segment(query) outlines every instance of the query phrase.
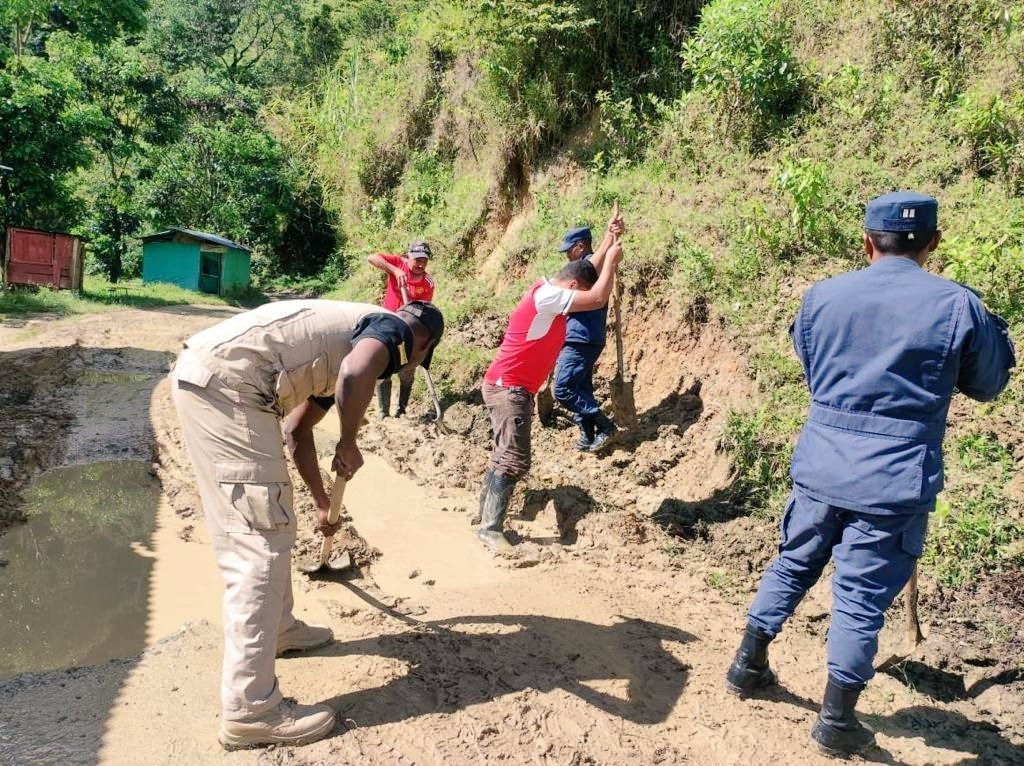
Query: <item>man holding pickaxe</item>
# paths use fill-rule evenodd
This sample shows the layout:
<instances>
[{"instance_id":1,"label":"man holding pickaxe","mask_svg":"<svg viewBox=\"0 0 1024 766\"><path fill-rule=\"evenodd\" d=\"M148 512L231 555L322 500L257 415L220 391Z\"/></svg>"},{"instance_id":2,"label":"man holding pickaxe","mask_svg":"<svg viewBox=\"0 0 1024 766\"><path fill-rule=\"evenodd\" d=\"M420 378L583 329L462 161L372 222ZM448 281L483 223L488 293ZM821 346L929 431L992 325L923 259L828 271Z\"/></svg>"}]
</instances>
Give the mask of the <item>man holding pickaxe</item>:
<instances>
[{"instance_id":1,"label":"man holding pickaxe","mask_svg":"<svg viewBox=\"0 0 1024 766\"><path fill-rule=\"evenodd\" d=\"M436 285L427 271L428 263L432 256L431 248L426 241L414 241L409 246L405 255L378 253L368 256L367 263L388 275L382 305L390 311L396 311L411 300L432 302ZM405 413L414 383L414 370L404 370L398 373L399 383L398 401L394 417L402 417ZM392 381L389 377L378 381L377 388L378 408L381 419L390 415Z\"/></svg>"},{"instance_id":2,"label":"man holding pickaxe","mask_svg":"<svg viewBox=\"0 0 1024 766\"><path fill-rule=\"evenodd\" d=\"M792 457L792 491L782 519L779 554L765 573L750 609L745 634L727 676L727 690L742 696L776 683L767 658L768 646L831 559L834 563L832 612L827 641L828 676L820 712L810 739L825 755L846 757L872 746L875 734L853 714L860 694L875 672L873 664L885 612L912 575L924 548L928 519L943 484L942 444L950 401L956 389L979 402L994 399L1007 385L1015 357L1005 321L988 311L970 288L928 273L922 266L941 240L936 199L907 190L881 196L866 204L863 245L870 266L814 284L805 295L790 332L795 351L803 366L812 398L808 418Z\"/></svg>"},{"instance_id":3,"label":"man holding pickaxe","mask_svg":"<svg viewBox=\"0 0 1024 766\"><path fill-rule=\"evenodd\" d=\"M322 481L312 429L337 402L342 429L331 467L342 481L350 478L364 464L356 436L377 381L428 361L444 330L443 316L431 303L412 301L393 313L371 305L322 300L296 300L271 303L232 317L189 338L170 375L173 399L194 471L217 564L225 583L223 610L224 644L219 740L227 748L269 744L306 744L328 735L335 723L334 712L324 705L301 705L283 696L275 672L275 657L286 651L315 648L333 639L329 628L307 625L292 615L291 554L297 527L284 448L287 444L299 473L308 486L318 513L318 529L325 537L335 534L337 518ZM285 419L283 439L280 418Z\"/></svg>"},{"instance_id":4,"label":"man holding pickaxe","mask_svg":"<svg viewBox=\"0 0 1024 766\"><path fill-rule=\"evenodd\" d=\"M594 393L593 376L594 367L605 346L608 306L607 301L600 306L587 311L577 311L569 315L566 328L565 343L558 356L554 382L554 397L562 406L571 411L580 430L580 437L575 447L581 451L598 451L616 430L616 425L603 413ZM596 251L592 249L591 230L587 227L574 228L565 234L560 249L570 262L582 260L591 263L600 274L605 257L615 241L625 234L625 225L617 204L604 236Z\"/></svg>"}]
</instances>

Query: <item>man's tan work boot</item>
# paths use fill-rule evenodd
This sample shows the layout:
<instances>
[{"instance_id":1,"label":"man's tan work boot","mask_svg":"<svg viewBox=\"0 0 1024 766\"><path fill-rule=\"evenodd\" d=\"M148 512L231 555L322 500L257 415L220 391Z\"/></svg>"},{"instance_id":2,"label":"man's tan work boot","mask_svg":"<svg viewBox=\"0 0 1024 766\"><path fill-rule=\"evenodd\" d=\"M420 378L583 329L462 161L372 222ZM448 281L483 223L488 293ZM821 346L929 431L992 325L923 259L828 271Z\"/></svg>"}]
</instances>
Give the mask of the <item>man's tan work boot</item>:
<instances>
[{"instance_id":1,"label":"man's tan work boot","mask_svg":"<svg viewBox=\"0 0 1024 766\"><path fill-rule=\"evenodd\" d=\"M301 705L291 698L284 698L280 704L260 715L241 720L222 720L218 739L225 749L234 749L273 744L304 745L322 739L334 729L335 713L326 705Z\"/></svg>"},{"instance_id":2,"label":"man's tan work boot","mask_svg":"<svg viewBox=\"0 0 1024 766\"><path fill-rule=\"evenodd\" d=\"M322 647L332 642L334 637L331 629L325 626L309 625L300 620L296 619L290 628L278 636L276 656L280 657L285 653L291 651L306 651Z\"/></svg>"}]
</instances>

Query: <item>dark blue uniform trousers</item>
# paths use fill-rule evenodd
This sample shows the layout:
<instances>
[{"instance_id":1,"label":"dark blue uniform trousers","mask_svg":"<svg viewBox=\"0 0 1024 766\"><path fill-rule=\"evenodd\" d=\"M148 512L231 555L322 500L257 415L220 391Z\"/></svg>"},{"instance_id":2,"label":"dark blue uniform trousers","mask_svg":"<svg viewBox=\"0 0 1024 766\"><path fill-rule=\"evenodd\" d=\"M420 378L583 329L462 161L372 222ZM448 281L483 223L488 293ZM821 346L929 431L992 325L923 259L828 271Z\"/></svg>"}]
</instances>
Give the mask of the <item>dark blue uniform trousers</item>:
<instances>
[{"instance_id":1,"label":"dark blue uniform trousers","mask_svg":"<svg viewBox=\"0 0 1024 766\"><path fill-rule=\"evenodd\" d=\"M555 399L563 406L574 413L574 419L577 424L581 423L584 416L593 415L601 410L594 394L593 379L593 369L603 350L603 346L583 343L570 343L564 345L558 357L553 391Z\"/></svg>"},{"instance_id":2,"label":"dark blue uniform trousers","mask_svg":"<svg viewBox=\"0 0 1024 766\"><path fill-rule=\"evenodd\" d=\"M878 515L844 509L813 499L794 486L782 520L779 554L765 573L748 614L749 622L770 636L776 636L831 557L836 565L832 582L833 604L827 642L828 671L840 684L849 688L862 688L874 674L873 662L877 649L877 636L883 624L884 613L907 582L922 551L927 528L928 514Z\"/></svg>"}]
</instances>

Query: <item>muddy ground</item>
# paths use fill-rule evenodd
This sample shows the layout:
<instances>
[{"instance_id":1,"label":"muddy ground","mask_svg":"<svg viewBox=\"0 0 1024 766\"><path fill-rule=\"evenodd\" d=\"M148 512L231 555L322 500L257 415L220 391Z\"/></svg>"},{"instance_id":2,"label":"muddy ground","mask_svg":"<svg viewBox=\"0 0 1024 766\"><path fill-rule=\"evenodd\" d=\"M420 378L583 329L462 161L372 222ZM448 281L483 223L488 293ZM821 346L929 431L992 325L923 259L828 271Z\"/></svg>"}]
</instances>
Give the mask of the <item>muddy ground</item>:
<instances>
[{"instance_id":1,"label":"muddy ground","mask_svg":"<svg viewBox=\"0 0 1024 766\"><path fill-rule=\"evenodd\" d=\"M564 417L535 432L535 468L514 501L515 554L501 559L483 551L470 534L478 479L486 456L487 420L471 399L453 404L445 417L454 430L444 435L427 422L424 400L405 421L370 421L364 437L367 465L348 488L346 541L360 567L345 577L293 580L304 616L332 624L339 642L313 656L288 658L278 665L284 691L304 701L327 701L343 721L330 739L304 748L224 753L215 741L220 640L216 617L191 594L174 604L180 629L154 639L143 654L100 665L0 679L0 763L395 763L814 763L820 760L806 742L824 680L824 642L830 599L827 584L816 586L771 650L782 686L758 700L738 701L721 686L757 576L774 551L775 533L769 523L746 516L731 502L732 470L716 439L725 413L752 393L744 359L717 324L670 327L644 321L630 339L640 422L604 456L576 456ZM19 495L38 472L60 464L125 458L152 461L169 513L164 533L189 552L207 553L199 509L163 375L184 337L230 313L225 308L177 307L150 311L127 310L71 319L44 318L0 327L0 516L16 519ZM1021 626L1012 614L1013 594L945 593L924 581L922 611L929 637L922 654L893 674L879 674L862 697L859 709L880 734L871 762L911 764L1024 763L1024 682L1020 670ZM154 573L153 610L170 598L182 574L162 575ZM309 499L299 496L302 553L313 545ZM899 644L901 611L896 605L880 656ZM325 462L332 449L332 415L319 437ZM221 588L214 575L201 575L208 597Z\"/></svg>"}]
</instances>

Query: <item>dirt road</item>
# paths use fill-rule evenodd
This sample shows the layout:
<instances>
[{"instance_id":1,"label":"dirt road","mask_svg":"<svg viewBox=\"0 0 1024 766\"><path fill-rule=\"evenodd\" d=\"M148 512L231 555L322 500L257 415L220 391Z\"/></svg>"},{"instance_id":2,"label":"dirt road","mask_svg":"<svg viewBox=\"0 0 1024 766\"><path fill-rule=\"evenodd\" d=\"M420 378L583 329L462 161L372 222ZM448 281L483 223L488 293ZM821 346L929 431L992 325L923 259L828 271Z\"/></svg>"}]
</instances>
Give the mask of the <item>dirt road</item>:
<instances>
[{"instance_id":1,"label":"dirt road","mask_svg":"<svg viewBox=\"0 0 1024 766\"><path fill-rule=\"evenodd\" d=\"M0 679L0 763L97 763L425 764L818 763L806 740L824 681L824 637L829 606L827 586L815 587L771 652L783 686L762 699L741 701L726 694L721 682L741 626L751 584L724 566L708 567L709 555L729 556L722 548L684 551L647 517L660 506L657 488L637 482L628 501L621 477L600 497L593 485L614 461L576 466L570 483L554 459L568 435L549 436L514 527L521 541L514 556L498 559L482 549L470 534L475 497L469 478L483 457L479 423L468 404L452 415L462 434L442 438L417 421L371 423L365 439L375 452L349 487L345 504L353 526L345 534L361 568L348 579L309 580L293 575L303 616L331 624L339 641L312 656L284 659L278 666L286 695L331 704L344 722L330 739L304 748L224 753L215 741L220 638L213 605L220 591L162 374L182 338L224 316L225 310L193 308L127 311L0 329L4 378L22 381L21 403L35 414L20 425L19 453L10 448L9 497L24 491L34 470L62 463L117 459L152 460L160 483L157 530L138 553L155 561L149 578L147 650L139 656L88 667ZM927 668L906 670L911 683L879 674L862 697L860 711L880 736L870 761L911 764L1024 763L1024 686L1015 670L933 632ZM675 476L677 503L711 496L728 473L719 454L695 437L724 407L714 375L698 366L731 363L708 339L705 357L690 355L695 369L676 374L664 391L639 391L643 437L625 447L651 472ZM735 519L737 560L761 556L764 543L738 541L745 528L756 538L754 521ZM313 544L308 498L300 498L301 549ZM657 459L689 450L703 468ZM319 436L324 459L332 449L331 416ZM31 427L43 429L47 438L32 440ZM415 482L434 473L433 489Z\"/></svg>"}]
</instances>

